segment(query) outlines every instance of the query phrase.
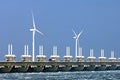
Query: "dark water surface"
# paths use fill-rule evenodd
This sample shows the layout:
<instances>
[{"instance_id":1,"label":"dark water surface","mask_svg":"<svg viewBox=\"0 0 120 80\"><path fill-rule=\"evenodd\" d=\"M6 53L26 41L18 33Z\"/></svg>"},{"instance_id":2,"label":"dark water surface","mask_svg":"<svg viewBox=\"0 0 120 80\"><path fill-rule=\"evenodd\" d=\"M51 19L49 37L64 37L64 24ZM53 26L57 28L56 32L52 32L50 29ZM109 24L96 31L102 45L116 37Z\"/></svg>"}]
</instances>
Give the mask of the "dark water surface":
<instances>
[{"instance_id":1,"label":"dark water surface","mask_svg":"<svg viewBox=\"0 0 120 80\"><path fill-rule=\"evenodd\" d=\"M0 74L0 80L120 80L120 71L83 71L79 72L51 72L41 73L43 72L39 73L6 73Z\"/></svg>"}]
</instances>

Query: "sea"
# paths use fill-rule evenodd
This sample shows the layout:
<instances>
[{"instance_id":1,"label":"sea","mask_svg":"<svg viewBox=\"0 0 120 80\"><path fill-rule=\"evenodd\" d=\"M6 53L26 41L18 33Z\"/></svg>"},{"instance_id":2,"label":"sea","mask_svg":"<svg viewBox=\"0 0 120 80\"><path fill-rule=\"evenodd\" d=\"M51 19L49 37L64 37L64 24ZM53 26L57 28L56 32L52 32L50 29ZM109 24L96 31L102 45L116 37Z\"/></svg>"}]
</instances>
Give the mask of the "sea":
<instances>
[{"instance_id":1,"label":"sea","mask_svg":"<svg viewBox=\"0 0 120 80\"><path fill-rule=\"evenodd\" d=\"M120 71L81 71L77 72L47 72L43 73L45 72L35 73L1 73L0 76L0 80L120 80Z\"/></svg>"}]
</instances>

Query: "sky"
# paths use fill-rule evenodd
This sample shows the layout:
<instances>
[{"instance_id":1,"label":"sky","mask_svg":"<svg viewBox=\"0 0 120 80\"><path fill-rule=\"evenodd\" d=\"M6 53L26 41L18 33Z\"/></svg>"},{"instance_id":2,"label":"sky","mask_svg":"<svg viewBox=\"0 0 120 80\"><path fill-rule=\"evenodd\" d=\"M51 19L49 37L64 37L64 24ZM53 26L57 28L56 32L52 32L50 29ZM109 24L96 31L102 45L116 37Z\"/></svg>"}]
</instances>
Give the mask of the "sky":
<instances>
[{"instance_id":1,"label":"sky","mask_svg":"<svg viewBox=\"0 0 120 80\"><path fill-rule=\"evenodd\" d=\"M39 44L44 46L44 53L47 57L48 60L51 55L53 54L52 49L54 45L58 47L58 56L59 54L61 61L66 53L65 50L66 46L70 46L71 50L71 53L69 53L73 56L73 60L75 56L75 40L73 39L74 35L72 31L73 28L77 34L83 29L83 33L80 37L79 41L80 45L83 49L83 55L86 59L89 55L91 47L92 48L94 49L94 55L97 59L100 55L100 50L103 49L105 50L105 56L109 58L110 57L110 53L113 49L115 53L115 57L118 58L120 57L120 0L0 0L0 61L4 61L4 56L8 53L7 50L7 45L12 43L13 47L13 52L16 56L16 60L19 61L21 60L21 55L24 54L24 45L27 44L29 45L29 53L31 56L32 52L32 32L28 31L33 27L32 24L32 20L31 9L33 12L37 29L39 29L43 34L44 32L44 36L43 36L38 33L36 33L35 38L35 55L39 55L38 48Z\"/></svg>"}]
</instances>

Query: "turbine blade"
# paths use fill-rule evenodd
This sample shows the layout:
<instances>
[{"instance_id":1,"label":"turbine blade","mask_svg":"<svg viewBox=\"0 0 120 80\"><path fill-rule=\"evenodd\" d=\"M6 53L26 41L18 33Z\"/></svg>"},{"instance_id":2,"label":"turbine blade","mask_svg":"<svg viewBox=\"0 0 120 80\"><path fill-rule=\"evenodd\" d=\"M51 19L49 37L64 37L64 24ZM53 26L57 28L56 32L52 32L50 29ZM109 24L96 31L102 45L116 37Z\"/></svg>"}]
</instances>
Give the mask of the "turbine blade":
<instances>
[{"instance_id":1,"label":"turbine blade","mask_svg":"<svg viewBox=\"0 0 120 80\"><path fill-rule=\"evenodd\" d=\"M73 29L72 30L75 36L77 36L77 35Z\"/></svg>"},{"instance_id":2,"label":"turbine blade","mask_svg":"<svg viewBox=\"0 0 120 80\"><path fill-rule=\"evenodd\" d=\"M35 30L42 35L44 35L42 32L37 29Z\"/></svg>"},{"instance_id":3,"label":"turbine blade","mask_svg":"<svg viewBox=\"0 0 120 80\"><path fill-rule=\"evenodd\" d=\"M35 22L32 10L31 12L32 16L33 25L34 29L36 29Z\"/></svg>"},{"instance_id":4,"label":"turbine blade","mask_svg":"<svg viewBox=\"0 0 120 80\"><path fill-rule=\"evenodd\" d=\"M80 36L83 32L83 29L78 35L78 39Z\"/></svg>"}]
</instances>

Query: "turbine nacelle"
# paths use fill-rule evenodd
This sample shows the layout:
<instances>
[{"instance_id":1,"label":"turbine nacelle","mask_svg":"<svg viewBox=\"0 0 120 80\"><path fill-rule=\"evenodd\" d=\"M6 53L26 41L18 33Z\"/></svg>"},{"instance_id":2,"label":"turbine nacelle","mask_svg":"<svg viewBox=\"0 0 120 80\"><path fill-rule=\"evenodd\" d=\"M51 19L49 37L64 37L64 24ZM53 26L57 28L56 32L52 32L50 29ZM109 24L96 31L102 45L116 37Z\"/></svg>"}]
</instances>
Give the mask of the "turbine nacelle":
<instances>
[{"instance_id":1,"label":"turbine nacelle","mask_svg":"<svg viewBox=\"0 0 120 80\"><path fill-rule=\"evenodd\" d=\"M36 31L36 29L30 29L30 31Z\"/></svg>"},{"instance_id":2,"label":"turbine nacelle","mask_svg":"<svg viewBox=\"0 0 120 80\"><path fill-rule=\"evenodd\" d=\"M77 37L75 36L72 38L77 39Z\"/></svg>"},{"instance_id":3,"label":"turbine nacelle","mask_svg":"<svg viewBox=\"0 0 120 80\"><path fill-rule=\"evenodd\" d=\"M72 37L77 40L80 38L77 36Z\"/></svg>"},{"instance_id":4,"label":"turbine nacelle","mask_svg":"<svg viewBox=\"0 0 120 80\"><path fill-rule=\"evenodd\" d=\"M35 32L37 32L41 34L42 35L44 35L42 32L37 29L30 29L30 31Z\"/></svg>"}]
</instances>

